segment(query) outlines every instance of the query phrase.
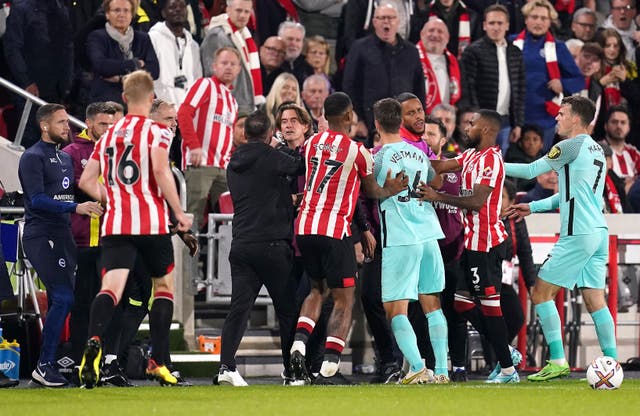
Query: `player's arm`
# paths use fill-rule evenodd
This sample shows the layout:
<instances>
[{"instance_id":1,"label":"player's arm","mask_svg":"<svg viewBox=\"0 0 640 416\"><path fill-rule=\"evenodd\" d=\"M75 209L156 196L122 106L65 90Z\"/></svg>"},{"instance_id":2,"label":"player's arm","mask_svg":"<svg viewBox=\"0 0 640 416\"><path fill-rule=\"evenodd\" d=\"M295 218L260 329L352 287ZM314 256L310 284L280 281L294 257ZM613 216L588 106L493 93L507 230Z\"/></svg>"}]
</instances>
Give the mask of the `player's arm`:
<instances>
[{"instance_id":1,"label":"player's arm","mask_svg":"<svg viewBox=\"0 0 640 416\"><path fill-rule=\"evenodd\" d=\"M559 208L560 198L560 194L557 193L545 199L524 203L515 204L508 208L505 215L509 218L515 218L519 221L532 213L553 211Z\"/></svg>"},{"instance_id":2,"label":"player's arm","mask_svg":"<svg viewBox=\"0 0 640 416\"><path fill-rule=\"evenodd\" d=\"M512 177L524 179L531 179L552 170L552 166L548 162L546 156L528 164L512 163L505 163L505 174Z\"/></svg>"},{"instance_id":3,"label":"player's arm","mask_svg":"<svg viewBox=\"0 0 640 416\"><path fill-rule=\"evenodd\" d=\"M164 197L175 215L178 222L178 231L186 231L190 229L192 224L192 219L186 216L180 205L180 202L174 179L170 170L168 152L165 148L152 146L150 152L153 169L153 175Z\"/></svg>"},{"instance_id":4,"label":"player's arm","mask_svg":"<svg viewBox=\"0 0 640 416\"><path fill-rule=\"evenodd\" d=\"M362 181L366 195L370 198L375 199L385 199L398 193L406 189L408 185L408 177L402 172L397 173L393 178L392 173L389 168L385 181L384 186L380 188L373 173L362 178Z\"/></svg>"},{"instance_id":5,"label":"player's arm","mask_svg":"<svg viewBox=\"0 0 640 416\"><path fill-rule=\"evenodd\" d=\"M423 200L438 201L464 209L476 211L480 210L493 190L493 187L481 184L475 184L474 186L472 195L464 196L454 196L449 194L437 192L427 184L421 183L418 187L418 193L422 195Z\"/></svg>"},{"instance_id":6,"label":"player's arm","mask_svg":"<svg viewBox=\"0 0 640 416\"><path fill-rule=\"evenodd\" d=\"M104 207L106 205L106 191L103 186L99 183L100 165L98 160L91 158L88 162L79 180L78 187L95 200L101 201Z\"/></svg>"},{"instance_id":7,"label":"player's arm","mask_svg":"<svg viewBox=\"0 0 640 416\"><path fill-rule=\"evenodd\" d=\"M458 163L457 159L448 159L444 160L431 160L430 162L437 175L438 174L444 173L455 172L462 170L462 165Z\"/></svg>"}]
</instances>

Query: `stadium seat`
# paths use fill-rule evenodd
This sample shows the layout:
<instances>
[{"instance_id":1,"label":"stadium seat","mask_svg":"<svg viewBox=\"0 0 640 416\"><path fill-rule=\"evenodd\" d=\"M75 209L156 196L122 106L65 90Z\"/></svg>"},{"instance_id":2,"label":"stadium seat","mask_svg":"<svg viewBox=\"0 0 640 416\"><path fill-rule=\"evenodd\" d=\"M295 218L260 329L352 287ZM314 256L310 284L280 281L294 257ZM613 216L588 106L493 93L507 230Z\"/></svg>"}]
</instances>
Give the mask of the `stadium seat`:
<instances>
[{"instance_id":1,"label":"stadium seat","mask_svg":"<svg viewBox=\"0 0 640 416\"><path fill-rule=\"evenodd\" d=\"M234 209L230 192L229 193L228 191L221 194L218 200L218 205L220 213L225 214L232 214L234 213Z\"/></svg>"}]
</instances>

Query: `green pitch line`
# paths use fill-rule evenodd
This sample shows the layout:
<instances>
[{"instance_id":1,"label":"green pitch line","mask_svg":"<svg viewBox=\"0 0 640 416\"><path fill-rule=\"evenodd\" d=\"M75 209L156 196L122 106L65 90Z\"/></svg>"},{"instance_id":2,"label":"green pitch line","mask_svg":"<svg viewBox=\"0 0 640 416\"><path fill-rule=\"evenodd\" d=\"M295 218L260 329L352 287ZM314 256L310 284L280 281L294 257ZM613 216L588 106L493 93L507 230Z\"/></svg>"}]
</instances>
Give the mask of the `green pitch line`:
<instances>
[{"instance_id":1,"label":"green pitch line","mask_svg":"<svg viewBox=\"0 0 640 416\"><path fill-rule=\"evenodd\" d=\"M81 415L85 416L182 415L198 416L209 415L223 416L266 415L328 416L345 415L492 415L581 416L603 414L635 415L640 406L640 380L626 380L621 389L614 391L593 391L584 380L559 380L545 383L524 382L518 385L491 386L476 382L439 386L433 385L411 386L383 385L363 385L351 387L288 387L264 385L241 388L213 386L199 386L188 388L148 387L124 388L99 388L92 390L68 389L0 389L0 404L2 415Z\"/></svg>"}]
</instances>

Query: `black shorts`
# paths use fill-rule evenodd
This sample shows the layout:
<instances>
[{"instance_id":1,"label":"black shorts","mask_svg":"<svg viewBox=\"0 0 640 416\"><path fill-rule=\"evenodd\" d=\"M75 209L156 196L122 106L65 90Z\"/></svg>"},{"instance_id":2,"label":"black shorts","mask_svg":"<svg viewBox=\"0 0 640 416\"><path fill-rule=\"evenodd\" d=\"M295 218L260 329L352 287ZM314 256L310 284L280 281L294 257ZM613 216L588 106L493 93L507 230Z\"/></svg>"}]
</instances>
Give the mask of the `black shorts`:
<instances>
[{"instance_id":1,"label":"black shorts","mask_svg":"<svg viewBox=\"0 0 640 416\"><path fill-rule=\"evenodd\" d=\"M164 276L173 270L174 264L173 248L171 242L171 236L167 234L163 235L118 235L106 236L102 238L102 256L101 261L104 272L116 269L124 269L133 270L136 264L136 260L139 255L143 262L144 262L151 277L158 278Z\"/></svg>"},{"instance_id":2,"label":"black shorts","mask_svg":"<svg viewBox=\"0 0 640 416\"><path fill-rule=\"evenodd\" d=\"M490 296L500 293L502 274L502 262L505 257L506 248L504 242L499 245L494 247L488 252L473 251L465 248L460 259L464 274L464 279L461 279L458 284L458 290L467 291L475 296Z\"/></svg>"},{"instance_id":3,"label":"black shorts","mask_svg":"<svg viewBox=\"0 0 640 416\"><path fill-rule=\"evenodd\" d=\"M341 240L325 236L317 235L297 235L296 239L298 247L302 255L304 269L311 278L317 281L325 279L329 288L343 288L354 287L357 267L353 242L350 238L346 237Z\"/></svg>"}]
</instances>

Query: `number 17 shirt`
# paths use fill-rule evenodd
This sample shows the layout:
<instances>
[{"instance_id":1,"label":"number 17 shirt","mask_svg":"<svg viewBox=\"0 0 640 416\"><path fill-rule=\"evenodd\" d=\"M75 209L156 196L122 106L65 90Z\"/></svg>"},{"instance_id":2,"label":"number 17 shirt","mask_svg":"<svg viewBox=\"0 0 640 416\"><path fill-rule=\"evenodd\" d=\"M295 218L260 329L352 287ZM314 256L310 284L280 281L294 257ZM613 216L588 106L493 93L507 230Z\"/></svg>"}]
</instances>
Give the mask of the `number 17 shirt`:
<instances>
[{"instance_id":1,"label":"number 17 shirt","mask_svg":"<svg viewBox=\"0 0 640 416\"><path fill-rule=\"evenodd\" d=\"M150 235L169 234L169 221L168 208L153 174L153 167L151 159L151 148L158 147L168 150L172 140L172 132L144 116L127 115L112 126L107 131L96 144L91 158L100 162L100 169L106 190L107 200L102 227L102 236L115 235Z\"/></svg>"},{"instance_id":2,"label":"number 17 shirt","mask_svg":"<svg viewBox=\"0 0 640 416\"><path fill-rule=\"evenodd\" d=\"M296 224L296 235L321 235L341 239L351 235L350 227L358 196L362 177L373 174L373 160L371 154L363 145L352 140L347 136L330 130L317 134L305 142L305 150L306 172L304 194Z\"/></svg>"}]
</instances>

